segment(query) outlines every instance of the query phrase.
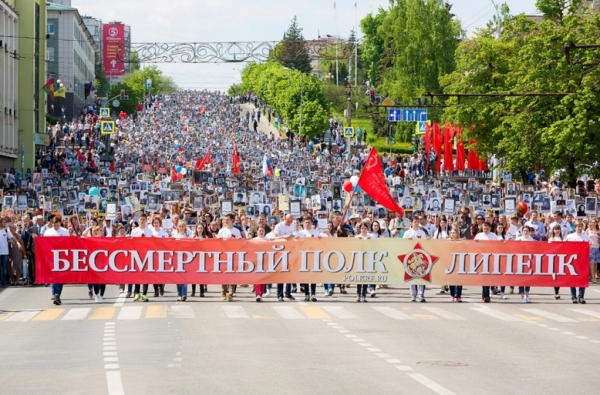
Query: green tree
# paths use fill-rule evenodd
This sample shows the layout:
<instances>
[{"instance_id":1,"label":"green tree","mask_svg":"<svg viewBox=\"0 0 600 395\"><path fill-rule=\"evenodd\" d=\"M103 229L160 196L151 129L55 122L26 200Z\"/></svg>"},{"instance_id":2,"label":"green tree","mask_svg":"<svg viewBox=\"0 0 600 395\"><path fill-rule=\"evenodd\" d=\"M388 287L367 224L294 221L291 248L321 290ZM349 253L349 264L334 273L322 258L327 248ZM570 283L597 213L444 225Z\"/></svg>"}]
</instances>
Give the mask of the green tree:
<instances>
[{"instance_id":1,"label":"green tree","mask_svg":"<svg viewBox=\"0 0 600 395\"><path fill-rule=\"evenodd\" d=\"M140 91L132 88L129 84L125 83L117 83L112 86L107 96L110 98L118 97L121 90L125 90L125 94L128 96L128 100L123 100L119 99L119 106L115 107L112 105L112 101L108 103L111 109L111 114L118 114L121 110L128 114L136 113L137 109L137 105L142 101L142 96Z\"/></svg>"},{"instance_id":2,"label":"green tree","mask_svg":"<svg viewBox=\"0 0 600 395\"><path fill-rule=\"evenodd\" d=\"M96 95L102 97L106 97L109 91L110 87L110 83L108 79L105 74L102 60L99 55L99 52L95 52L95 76L94 85L96 89Z\"/></svg>"},{"instance_id":3,"label":"green tree","mask_svg":"<svg viewBox=\"0 0 600 395\"><path fill-rule=\"evenodd\" d=\"M365 35L362 47L362 59L366 65L366 71L367 77L371 84L375 85L379 83L381 74L380 65L380 60L384 51L384 42L385 32L379 32L379 29L388 15L387 11L380 7L376 15L368 14L360 23L361 29Z\"/></svg>"},{"instance_id":4,"label":"green tree","mask_svg":"<svg viewBox=\"0 0 600 395\"><path fill-rule=\"evenodd\" d=\"M130 55L130 60L129 58L130 65L130 69L131 71L140 70L141 68L141 66L139 60L139 53L136 51L132 51Z\"/></svg>"},{"instance_id":5,"label":"green tree","mask_svg":"<svg viewBox=\"0 0 600 395\"><path fill-rule=\"evenodd\" d=\"M310 73L312 68L307 46L302 33L302 28L298 27L297 17L294 16L290 26L286 32L282 41L277 45L272 54L269 60L275 60L284 66L290 68L306 73Z\"/></svg>"},{"instance_id":6,"label":"green tree","mask_svg":"<svg viewBox=\"0 0 600 395\"><path fill-rule=\"evenodd\" d=\"M477 141L476 149L484 154L494 153L504 160L505 167L518 173L523 177L533 168L542 168L548 173L564 168L567 180L573 184L579 172L577 164L596 162L600 143L600 100L597 95L600 90L600 57L596 51L573 51L568 62L562 48L571 43L593 43L600 34L600 16L596 14L581 15L581 7L565 7L562 0L538 0L538 7L548 13L545 21L538 23L522 15L502 21L503 33L500 40L492 39L490 35L483 35L462 42L457 52L457 69L443 78L444 90L452 93L566 93L565 96L506 97L464 98L460 103L455 99L451 99L444 115L448 121L464 125L468 132L468 138Z\"/></svg>"}]
</instances>

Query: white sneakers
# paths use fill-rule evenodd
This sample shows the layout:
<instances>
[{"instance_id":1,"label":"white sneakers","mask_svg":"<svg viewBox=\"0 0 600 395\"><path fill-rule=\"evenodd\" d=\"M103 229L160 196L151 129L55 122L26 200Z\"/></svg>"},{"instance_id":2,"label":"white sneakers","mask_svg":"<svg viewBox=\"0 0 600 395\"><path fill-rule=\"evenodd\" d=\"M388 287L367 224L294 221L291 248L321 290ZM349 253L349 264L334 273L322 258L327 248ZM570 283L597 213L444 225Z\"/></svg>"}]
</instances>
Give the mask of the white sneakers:
<instances>
[{"instance_id":1,"label":"white sneakers","mask_svg":"<svg viewBox=\"0 0 600 395\"><path fill-rule=\"evenodd\" d=\"M99 304L103 303L103 297L99 295L98 295L94 297L96 298L95 299L96 303L101 303Z\"/></svg>"},{"instance_id":2,"label":"white sneakers","mask_svg":"<svg viewBox=\"0 0 600 395\"><path fill-rule=\"evenodd\" d=\"M527 296L521 298L521 303L531 303L531 301L529 297Z\"/></svg>"}]
</instances>

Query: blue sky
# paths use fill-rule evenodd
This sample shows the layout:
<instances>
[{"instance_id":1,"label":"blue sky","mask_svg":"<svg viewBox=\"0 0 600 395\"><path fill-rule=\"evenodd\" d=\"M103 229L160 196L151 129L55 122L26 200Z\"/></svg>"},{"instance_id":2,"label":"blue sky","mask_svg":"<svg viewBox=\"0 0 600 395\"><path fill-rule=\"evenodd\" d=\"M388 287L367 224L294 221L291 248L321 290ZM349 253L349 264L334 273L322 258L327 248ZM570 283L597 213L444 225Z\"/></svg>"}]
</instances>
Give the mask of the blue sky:
<instances>
[{"instance_id":1,"label":"blue sky","mask_svg":"<svg viewBox=\"0 0 600 395\"><path fill-rule=\"evenodd\" d=\"M295 14L306 39L313 39L327 34L347 37L350 31L362 17L381 6L387 8L390 3L386 0L374 0L372 10L368 0L358 0L356 10L353 0L337 0L335 10L333 0L303 0L295 1L273 0L126 0L72 0L72 6L78 8L81 14L93 16L106 23L117 20L132 26L132 42L205 42L228 41L272 41L281 39ZM233 83L240 81L241 64L159 64L160 68L167 74L172 76L181 88L196 89L225 90ZM469 33L478 27L485 26L495 12L491 0L446 0L453 5L452 11L462 22L463 26ZM535 0L507 0L512 13L536 14Z\"/></svg>"}]
</instances>

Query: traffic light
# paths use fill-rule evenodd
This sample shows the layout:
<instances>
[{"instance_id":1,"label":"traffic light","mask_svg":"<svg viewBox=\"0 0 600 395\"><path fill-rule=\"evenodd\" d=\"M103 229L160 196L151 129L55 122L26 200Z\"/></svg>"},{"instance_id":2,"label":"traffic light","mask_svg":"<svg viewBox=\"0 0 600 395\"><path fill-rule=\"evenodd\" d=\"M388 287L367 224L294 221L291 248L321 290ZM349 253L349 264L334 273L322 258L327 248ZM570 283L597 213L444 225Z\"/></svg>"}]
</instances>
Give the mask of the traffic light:
<instances>
[{"instance_id":1,"label":"traffic light","mask_svg":"<svg viewBox=\"0 0 600 395\"><path fill-rule=\"evenodd\" d=\"M121 90L120 91L120 96L121 100L124 100L125 98L125 90L123 89Z\"/></svg>"}]
</instances>

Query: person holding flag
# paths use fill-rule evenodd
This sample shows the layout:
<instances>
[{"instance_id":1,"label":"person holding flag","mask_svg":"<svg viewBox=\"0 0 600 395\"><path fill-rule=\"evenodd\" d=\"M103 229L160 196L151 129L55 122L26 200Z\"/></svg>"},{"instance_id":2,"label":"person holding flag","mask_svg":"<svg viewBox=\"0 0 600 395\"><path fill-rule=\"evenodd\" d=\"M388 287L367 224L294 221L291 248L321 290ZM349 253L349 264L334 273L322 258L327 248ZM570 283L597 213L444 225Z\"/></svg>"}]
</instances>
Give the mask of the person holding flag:
<instances>
[{"instance_id":1,"label":"person holding flag","mask_svg":"<svg viewBox=\"0 0 600 395\"><path fill-rule=\"evenodd\" d=\"M272 175L272 170L273 172L272 166L266 154L263 157L263 163L262 170L263 176L267 177Z\"/></svg>"}]
</instances>

